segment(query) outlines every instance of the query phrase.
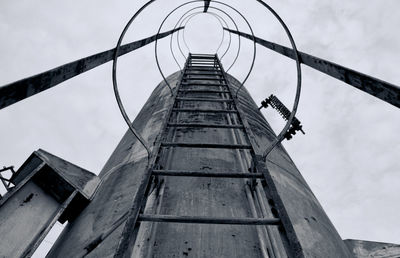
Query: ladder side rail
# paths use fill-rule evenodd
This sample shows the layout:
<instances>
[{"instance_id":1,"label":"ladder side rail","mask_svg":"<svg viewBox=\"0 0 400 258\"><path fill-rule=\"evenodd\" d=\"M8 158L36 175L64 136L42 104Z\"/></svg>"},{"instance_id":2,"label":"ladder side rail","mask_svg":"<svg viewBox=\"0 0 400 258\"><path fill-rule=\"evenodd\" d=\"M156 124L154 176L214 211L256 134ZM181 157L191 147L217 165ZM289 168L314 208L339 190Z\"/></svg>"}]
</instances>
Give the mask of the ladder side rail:
<instances>
[{"instance_id":1,"label":"ladder side rail","mask_svg":"<svg viewBox=\"0 0 400 258\"><path fill-rule=\"evenodd\" d=\"M149 187L153 168L150 166L154 166L159 153L161 149L161 144L164 137L167 131L167 127L169 119L171 116L173 108L176 102L175 99L179 93L179 89L181 86L182 79L188 65L188 59L184 70L181 75L177 86L172 97L173 99L170 106L168 111L167 118L163 123L162 129L157 139L154 144L154 147L152 152L151 161L144 178L142 178L140 186L138 191L133 201L132 207L129 212L126 219L120 221L121 225L125 221L126 221L120 241L118 245L116 253L114 257L119 258L126 257L126 253L133 252L133 246L131 250L128 250L130 243L135 243L138 233L138 229L137 224L140 211L143 206L145 202L145 194ZM134 231L132 234L132 230Z\"/></svg>"},{"instance_id":2,"label":"ladder side rail","mask_svg":"<svg viewBox=\"0 0 400 258\"><path fill-rule=\"evenodd\" d=\"M276 204L280 204L277 206L279 217L285 232L284 236L287 238L282 242L288 242L291 247L286 250L288 254L294 254L301 253L297 251L302 249L289 217L281 199L279 195L274 190L270 194ZM244 126L246 134L252 147L252 151L253 161L254 162L258 172L263 173L265 180L270 188L275 187L270 174L265 170L266 166L262 166L261 164L265 165L265 163L259 163L262 162L262 155L255 153L255 149L256 143L255 138L249 125L246 119L240 106L238 98L234 98L234 104L238 112L238 117ZM222 72L224 78L228 86L229 92L232 97L236 95L235 94L227 78L224 70L222 64L218 58L217 59L218 63Z\"/></svg>"}]
</instances>

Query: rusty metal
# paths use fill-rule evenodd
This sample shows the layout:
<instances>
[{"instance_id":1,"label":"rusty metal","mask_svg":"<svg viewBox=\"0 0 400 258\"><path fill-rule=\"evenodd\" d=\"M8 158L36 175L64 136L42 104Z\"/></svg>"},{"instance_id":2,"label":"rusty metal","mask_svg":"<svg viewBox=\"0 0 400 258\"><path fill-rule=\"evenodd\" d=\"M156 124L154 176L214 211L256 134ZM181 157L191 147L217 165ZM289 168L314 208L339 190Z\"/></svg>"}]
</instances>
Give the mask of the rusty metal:
<instances>
[{"instance_id":1,"label":"rusty metal","mask_svg":"<svg viewBox=\"0 0 400 258\"><path fill-rule=\"evenodd\" d=\"M261 173L254 173L232 172L218 172L196 171L187 171L167 170L153 170L152 173L153 175L162 176L171 176L192 177L200 177L221 178L263 178L263 174Z\"/></svg>"},{"instance_id":2,"label":"rusty metal","mask_svg":"<svg viewBox=\"0 0 400 258\"><path fill-rule=\"evenodd\" d=\"M80 59L72 62L47 71L0 87L0 109L4 108L17 102L46 90L78 75L112 60L116 49L111 49L106 51ZM172 34L182 29L183 28L176 28L178 29L172 30L124 45L120 47L119 56L123 55L140 48L155 41L157 37L160 39Z\"/></svg>"},{"instance_id":3,"label":"rusty metal","mask_svg":"<svg viewBox=\"0 0 400 258\"><path fill-rule=\"evenodd\" d=\"M164 222L171 223L185 223L208 224L217 224L221 225L225 224L238 225L279 225L281 220L273 218L269 219L261 218L231 218L227 217L221 218L216 217L186 216L162 215L154 214L143 214L138 217L138 221Z\"/></svg>"},{"instance_id":4,"label":"rusty metal","mask_svg":"<svg viewBox=\"0 0 400 258\"><path fill-rule=\"evenodd\" d=\"M299 51L300 62L308 66L339 80L386 102L396 107L400 108L400 87L398 86L373 77L351 69L329 61ZM276 52L286 56L294 60L294 54L292 49L283 46L245 33L227 29L229 32L234 33L251 40L255 40L259 44Z\"/></svg>"}]
</instances>

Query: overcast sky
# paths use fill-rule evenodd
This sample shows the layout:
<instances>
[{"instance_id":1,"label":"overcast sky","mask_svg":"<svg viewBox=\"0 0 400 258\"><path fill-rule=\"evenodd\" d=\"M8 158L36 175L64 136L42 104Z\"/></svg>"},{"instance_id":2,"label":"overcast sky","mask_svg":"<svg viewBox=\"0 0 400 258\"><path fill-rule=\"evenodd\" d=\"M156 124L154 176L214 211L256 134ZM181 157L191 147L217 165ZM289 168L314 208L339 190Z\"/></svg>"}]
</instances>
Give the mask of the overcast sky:
<instances>
[{"instance_id":1,"label":"overcast sky","mask_svg":"<svg viewBox=\"0 0 400 258\"><path fill-rule=\"evenodd\" d=\"M284 145L304 176L342 237L387 242L400 243L400 206L400 140L398 136L400 129L400 110L386 103L341 82L303 66L303 91L297 117L303 124L306 135L298 135ZM95 173L99 172L127 128L117 108L112 91L111 62L44 92L0 111L0 166L14 165L18 168L34 150L41 148ZM0 2L0 86L92 54L114 47L125 24L133 14L145 1L111 1L85 0L54 1L4 0ZM351 1L327 0L274 0L268 2L284 19L292 32L300 51L321 57L395 84L400 85L399 65L400 61L400 15L400 0L355 0ZM258 103L272 93L278 96L289 108L292 104L296 83L295 62L257 46L257 59L254 70L246 86ZM161 80L154 58L154 43L144 48L121 58L119 64L119 81L124 102L133 120L153 89ZM214 52L221 38L221 27L213 16L204 14L191 19L185 34L192 52ZM227 2L242 10L258 36L289 46L288 40L277 22L254 1L231 0ZM175 5L184 1L166 0L157 2L143 12L128 34L125 43L155 34L162 19ZM244 79L251 60L252 44L243 38L241 55L231 73L239 79ZM169 52L169 38L160 41L160 62L167 75L178 69ZM277 133L284 126L283 121L272 110L263 111ZM232 37L232 49L223 61L225 67L229 66L235 55L238 37ZM183 10L171 17L162 30L172 29ZM236 13L228 11L238 22L241 31L250 32L245 24ZM185 60L180 56L181 64Z\"/></svg>"}]
</instances>

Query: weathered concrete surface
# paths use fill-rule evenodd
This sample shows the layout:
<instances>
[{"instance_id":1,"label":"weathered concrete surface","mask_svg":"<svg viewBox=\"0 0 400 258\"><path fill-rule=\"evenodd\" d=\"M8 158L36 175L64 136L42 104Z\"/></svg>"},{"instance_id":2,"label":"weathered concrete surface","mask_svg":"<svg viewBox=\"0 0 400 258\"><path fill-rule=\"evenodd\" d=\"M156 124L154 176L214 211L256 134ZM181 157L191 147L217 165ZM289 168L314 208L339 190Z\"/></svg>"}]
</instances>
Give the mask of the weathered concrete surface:
<instances>
[{"instance_id":1,"label":"weathered concrete surface","mask_svg":"<svg viewBox=\"0 0 400 258\"><path fill-rule=\"evenodd\" d=\"M0 243L0 257L22 257L22 255L47 226L49 222L54 216L60 205L55 199L48 194L32 181L30 181L11 196L0 208L0 234L1 238Z\"/></svg>"},{"instance_id":2,"label":"weathered concrete surface","mask_svg":"<svg viewBox=\"0 0 400 258\"><path fill-rule=\"evenodd\" d=\"M118 221L123 221L138 190L139 184L146 175L146 152L128 131L104 167L100 175L104 180L97 191L92 201L79 217L69 223L47 257L114 257L125 223L119 224ZM297 169L283 147L279 146L268 159L268 166L274 185L273 189L283 205L301 246L300 257L351 257L350 253ZM148 257L262 257L261 242L255 226L208 225L156 223L153 234L140 234L148 237L147 250L141 253ZM246 197L244 179L162 177L165 187L161 198L157 201L159 208L150 209L160 214L175 215L191 215L241 217L252 217L249 201ZM250 152L224 149L164 148L159 157L160 169L175 169L179 170L223 172L247 172L250 167ZM161 132L161 127L172 101L168 88L162 83L153 93L134 122L135 127L149 143L155 143ZM214 143L249 144L243 132L234 133L232 129L214 128L174 128L169 129L165 141L192 143ZM254 136L252 143L256 154L261 154L267 145L271 143L275 136L270 127L245 89L239 95L239 108L247 121ZM198 113L182 113L171 115L170 123L206 123L227 124L238 119L237 115ZM185 108L199 108L226 109L227 105L217 102L197 102L182 102L176 107ZM220 98L229 96L212 93L186 93L179 97L204 98ZM168 78L174 87L177 81L179 73ZM238 86L238 82L229 76L235 90ZM117 227L110 234L106 233L113 227ZM214 86L201 86L210 90ZM198 86L186 86L193 89Z\"/></svg>"},{"instance_id":3,"label":"weathered concrete surface","mask_svg":"<svg viewBox=\"0 0 400 258\"><path fill-rule=\"evenodd\" d=\"M23 181L41 162L45 162L46 165L52 169L51 173L55 173L59 176L74 188L74 189L79 191L86 199L90 199L100 179L94 174L67 161L49 153L41 149L32 153L30 156L12 177L11 181L16 185ZM46 177L50 177L47 174Z\"/></svg>"},{"instance_id":4,"label":"weathered concrete surface","mask_svg":"<svg viewBox=\"0 0 400 258\"><path fill-rule=\"evenodd\" d=\"M152 245L152 249L148 250L148 257L238 257L262 257L256 226L211 225L168 223L159 223ZM160 209L160 214L192 216L239 217L252 217L249 204L245 192L245 179L178 177L164 177L165 183L165 191ZM180 148L168 148L163 151L161 163L163 168L168 170L222 172L248 172L248 164L241 165L243 159L239 151L226 149ZM169 128L167 142L229 144L249 144L235 135L231 129L211 128ZM170 122L175 123L190 123L229 124L228 114L190 113L181 113L172 115ZM227 109L225 103L215 102L183 101L178 103L178 108ZM192 93L186 92L179 97L217 99L226 98L220 94L208 93ZM199 86L182 86L182 89L199 89ZM217 90L217 87L203 86L209 90ZM236 130L244 137L244 130ZM237 118L237 114L230 116Z\"/></svg>"},{"instance_id":5,"label":"weathered concrete surface","mask_svg":"<svg viewBox=\"0 0 400 258\"><path fill-rule=\"evenodd\" d=\"M307 257L351 257L351 255L341 239L339 235L311 190L289 156L283 147L280 144L268 157L267 166L274 185L269 187L281 200L273 200L278 206L282 203L302 248L300 255ZM261 155L266 148L273 140L276 136L245 88L242 88L239 94L239 108L247 121L254 136L253 147L257 155ZM229 81L235 92L241 83L229 75Z\"/></svg>"},{"instance_id":6,"label":"weathered concrete surface","mask_svg":"<svg viewBox=\"0 0 400 258\"><path fill-rule=\"evenodd\" d=\"M372 258L370 257L379 258L395 258L400 257L400 245L396 244L368 241L348 239L344 240L344 242L353 253L354 257L359 258Z\"/></svg>"},{"instance_id":7,"label":"weathered concrete surface","mask_svg":"<svg viewBox=\"0 0 400 258\"><path fill-rule=\"evenodd\" d=\"M116 251L125 223L120 224L110 235L100 241L97 241L113 227L130 209L132 205L132 201L138 189L138 184L146 174L147 156L145 150L128 130L99 175L103 181L97 190L93 199L86 209L75 220L70 222L51 250L47 257L113 257ZM154 143L157 137L160 133L161 127L167 113L168 108L171 104L172 100L170 92L165 84L161 83L154 91L132 124L148 143ZM168 78L170 85L174 87L181 73L177 72Z\"/></svg>"},{"instance_id":8,"label":"weathered concrete surface","mask_svg":"<svg viewBox=\"0 0 400 258\"><path fill-rule=\"evenodd\" d=\"M31 255L57 220L63 223L67 220L75 216L86 206L99 180L96 175L42 150L37 150L24 163L13 176L11 180L15 186L0 201L0 233L1 237L0 250L0 257L17 257Z\"/></svg>"}]
</instances>

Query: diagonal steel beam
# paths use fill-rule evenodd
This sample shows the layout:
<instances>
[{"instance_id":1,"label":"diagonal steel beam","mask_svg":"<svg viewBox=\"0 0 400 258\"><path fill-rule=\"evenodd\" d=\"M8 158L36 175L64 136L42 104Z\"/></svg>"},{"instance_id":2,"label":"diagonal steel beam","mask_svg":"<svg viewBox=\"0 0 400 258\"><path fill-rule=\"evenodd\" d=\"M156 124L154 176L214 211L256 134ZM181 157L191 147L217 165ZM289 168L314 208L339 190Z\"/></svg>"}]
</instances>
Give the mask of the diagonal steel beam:
<instances>
[{"instance_id":1,"label":"diagonal steel beam","mask_svg":"<svg viewBox=\"0 0 400 258\"><path fill-rule=\"evenodd\" d=\"M305 53L299 51L300 62L317 70L333 77L369 94L395 106L400 108L400 87L370 76L331 62ZM255 37L249 34L224 28L226 30L232 33L237 34L253 41L263 46L290 58L295 59L293 50L278 44Z\"/></svg>"},{"instance_id":2,"label":"diagonal steel beam","mask_svg":"<svg viewBox=\"0 0 400 258\"><path fill-rule=\"evenodd\" d=\"M56 85L107 62L113 60L115 48L83 58L47 71L0 87L0 109L4 108L17 102L55 86ZM157 38L160 39L172 34L179 30L184 29L181 27L176 29L172 30L140 40L121 46L119 53L119 56L123 55L140 48L155 41Z\"/></svg>"},{"instance_id":3,"label":"diagonal steel beam","mask_svg":"<svg viewBox=\"0 0 400 258\"><path fill-rule=\"evenodd\" d=\"M211 0L204 0L204 11L202 12L206 13L207 12L210 5Z\"/></svg>"}]
</instances>

